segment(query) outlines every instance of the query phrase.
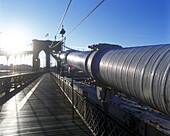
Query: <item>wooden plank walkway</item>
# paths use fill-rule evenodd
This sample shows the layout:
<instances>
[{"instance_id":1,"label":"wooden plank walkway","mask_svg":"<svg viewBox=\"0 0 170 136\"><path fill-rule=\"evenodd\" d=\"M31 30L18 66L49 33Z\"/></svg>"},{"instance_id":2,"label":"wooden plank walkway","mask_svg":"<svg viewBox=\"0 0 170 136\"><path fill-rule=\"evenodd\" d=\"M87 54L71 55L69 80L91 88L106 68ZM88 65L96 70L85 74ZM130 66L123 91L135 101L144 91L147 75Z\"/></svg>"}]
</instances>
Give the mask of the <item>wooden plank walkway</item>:
<instances>
[{"instance_id":1,"label":"wooden plank walkway","mask_svg":"<svg viewBox=\"0 0 170 136\"><path fill-rule=\"evenodd\" d=\"M54 136L62 135L69 136L82 136L91 135L88 129L77 114L75 114L75 123L72 122L72 110L71 106L67 100L63 104L63 95L61 91L60 91L51 75L47 73L32 83L22 91L15 96L3 105L0 108L0 136L5 136L9 135L13 136L17 135L18 136L22 136L26 135L33 136Z\"/></svg>"}]
</instances>

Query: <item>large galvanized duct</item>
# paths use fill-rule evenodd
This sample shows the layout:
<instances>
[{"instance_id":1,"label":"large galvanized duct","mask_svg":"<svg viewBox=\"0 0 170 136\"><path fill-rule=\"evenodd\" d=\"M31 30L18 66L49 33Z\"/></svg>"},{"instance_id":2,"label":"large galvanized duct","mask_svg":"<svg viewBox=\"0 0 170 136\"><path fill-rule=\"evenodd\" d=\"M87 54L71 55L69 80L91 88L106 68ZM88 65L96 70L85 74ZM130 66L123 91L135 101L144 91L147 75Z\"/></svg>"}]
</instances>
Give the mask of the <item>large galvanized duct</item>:
<instances>
[{"instance_id":1,"label":"large galvanized duct","mask_svg":"<svg viewBox=\"0 0 170 136\"><path fill-rule=\"evenodd\" d=\"M67 59L68 65L71 65L84 71L92 77L99 81L104 83L112 87L118 91L123 92L158 110L170 116L170 44L168 45L163 45L149 46L129 48L113 49L107 49L91 52L72 52L68 54Z\"/></svg>"},{"instance_id":2,"label":"large galvanized duct","mask_svg":"<svg viewBox=\"0 0 170 136\"><path fill-rule=\"evenodd\" d=\"M77 51L69 53L67 57L67 61L68 65L75 67L85 72L87 72L87 67L86 62L87 64L88 57L91 52L89 51L79 52L81 51Z\"/></svg>"},{"instance_id":3,"label":"large galvanized duct","mask_svg":"<svg viewBox=\"0 0 170 136\"><path fill-rule=\"evenodd\" d=\"M93 54L92 60L88 60L93 63L88 63L88 67L91 68L91 75L95 78L109 85L116 89L129 95L158 110L170 115L170 45L161 45L157 46L152 46L132 48L117 49L105 50L99 53L97 52Z\"/></svg>"}]
</instances>

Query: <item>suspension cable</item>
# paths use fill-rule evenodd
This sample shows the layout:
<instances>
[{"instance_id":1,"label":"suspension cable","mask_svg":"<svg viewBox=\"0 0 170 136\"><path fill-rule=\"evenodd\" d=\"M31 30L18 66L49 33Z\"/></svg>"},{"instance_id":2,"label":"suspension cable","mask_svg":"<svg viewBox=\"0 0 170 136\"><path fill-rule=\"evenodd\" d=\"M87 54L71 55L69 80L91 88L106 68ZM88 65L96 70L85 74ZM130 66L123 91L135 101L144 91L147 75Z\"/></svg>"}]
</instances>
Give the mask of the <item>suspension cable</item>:
<instances>
[{"instance_id":1,"label":"suspension cable","mask_svg":"<svg viewBox=\"0 0 170 136\"><path fill-rule=\"evenodd\" d=\"M30 44L26 44L25 46L33 45L33 43L28 43Z\"/></svg>"},{"instance_id":2,"label":"suspension cable","mask_svg":"<svg viewBox=\"0 0 170 136\"><path fill-rule=\"evenodd\" d=\"M64 47L70 50L75 50L71 48L64 45L63 44Z\"/></svg>"}]
</instances>

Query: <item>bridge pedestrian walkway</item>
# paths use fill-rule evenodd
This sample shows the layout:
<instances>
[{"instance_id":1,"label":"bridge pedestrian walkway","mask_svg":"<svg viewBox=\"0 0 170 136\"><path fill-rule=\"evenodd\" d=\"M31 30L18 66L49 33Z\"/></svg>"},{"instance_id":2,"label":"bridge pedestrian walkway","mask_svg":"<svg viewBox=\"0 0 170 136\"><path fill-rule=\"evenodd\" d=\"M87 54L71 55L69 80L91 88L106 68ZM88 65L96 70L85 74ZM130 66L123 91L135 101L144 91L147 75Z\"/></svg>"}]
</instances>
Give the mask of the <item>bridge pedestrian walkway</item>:
<instances>
[{"instance_id":1,"label":"bridge pedestrian walkway","mask_svg":"<svg viewBox=\"0 0 170 136\"><path fill-rule=\"evenodd\" d=\"M70 104L66 99L64 104L63 101L64 98L62 93L57 86L52 76L48 73L47 73L32 83L28 86L22 91L12 98L1 107L0 108L0 136L4 136L8 135L15 136L23 136L27 135L32 136L50 136L54 135L55 136L63 135L67 136L82 136L91 135L88 129L77 114L75 114L74 122L72 122L72 109Z\"/></svg>"}]
</instances>

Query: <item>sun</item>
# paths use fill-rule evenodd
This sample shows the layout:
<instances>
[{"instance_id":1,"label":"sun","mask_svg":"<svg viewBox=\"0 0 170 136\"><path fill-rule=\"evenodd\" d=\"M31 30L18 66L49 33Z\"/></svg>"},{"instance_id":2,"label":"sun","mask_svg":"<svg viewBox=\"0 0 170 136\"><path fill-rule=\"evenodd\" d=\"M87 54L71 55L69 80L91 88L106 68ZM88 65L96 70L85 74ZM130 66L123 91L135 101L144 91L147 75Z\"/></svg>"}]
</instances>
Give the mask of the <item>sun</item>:
<instances>
[{"instance_id":1,"label":"sun","mask_svg":"<svg viewBox=\"0 0 170 136\"><path fill-rule=\"evenodd\" d=\"M16 54L20 52L23 52L25 48L26 42L26 38L23 34L18 32L19 31L15 31L15 32L2 33L0 37L0 48L10 54Z\"/></svg>"}]
</instances>

